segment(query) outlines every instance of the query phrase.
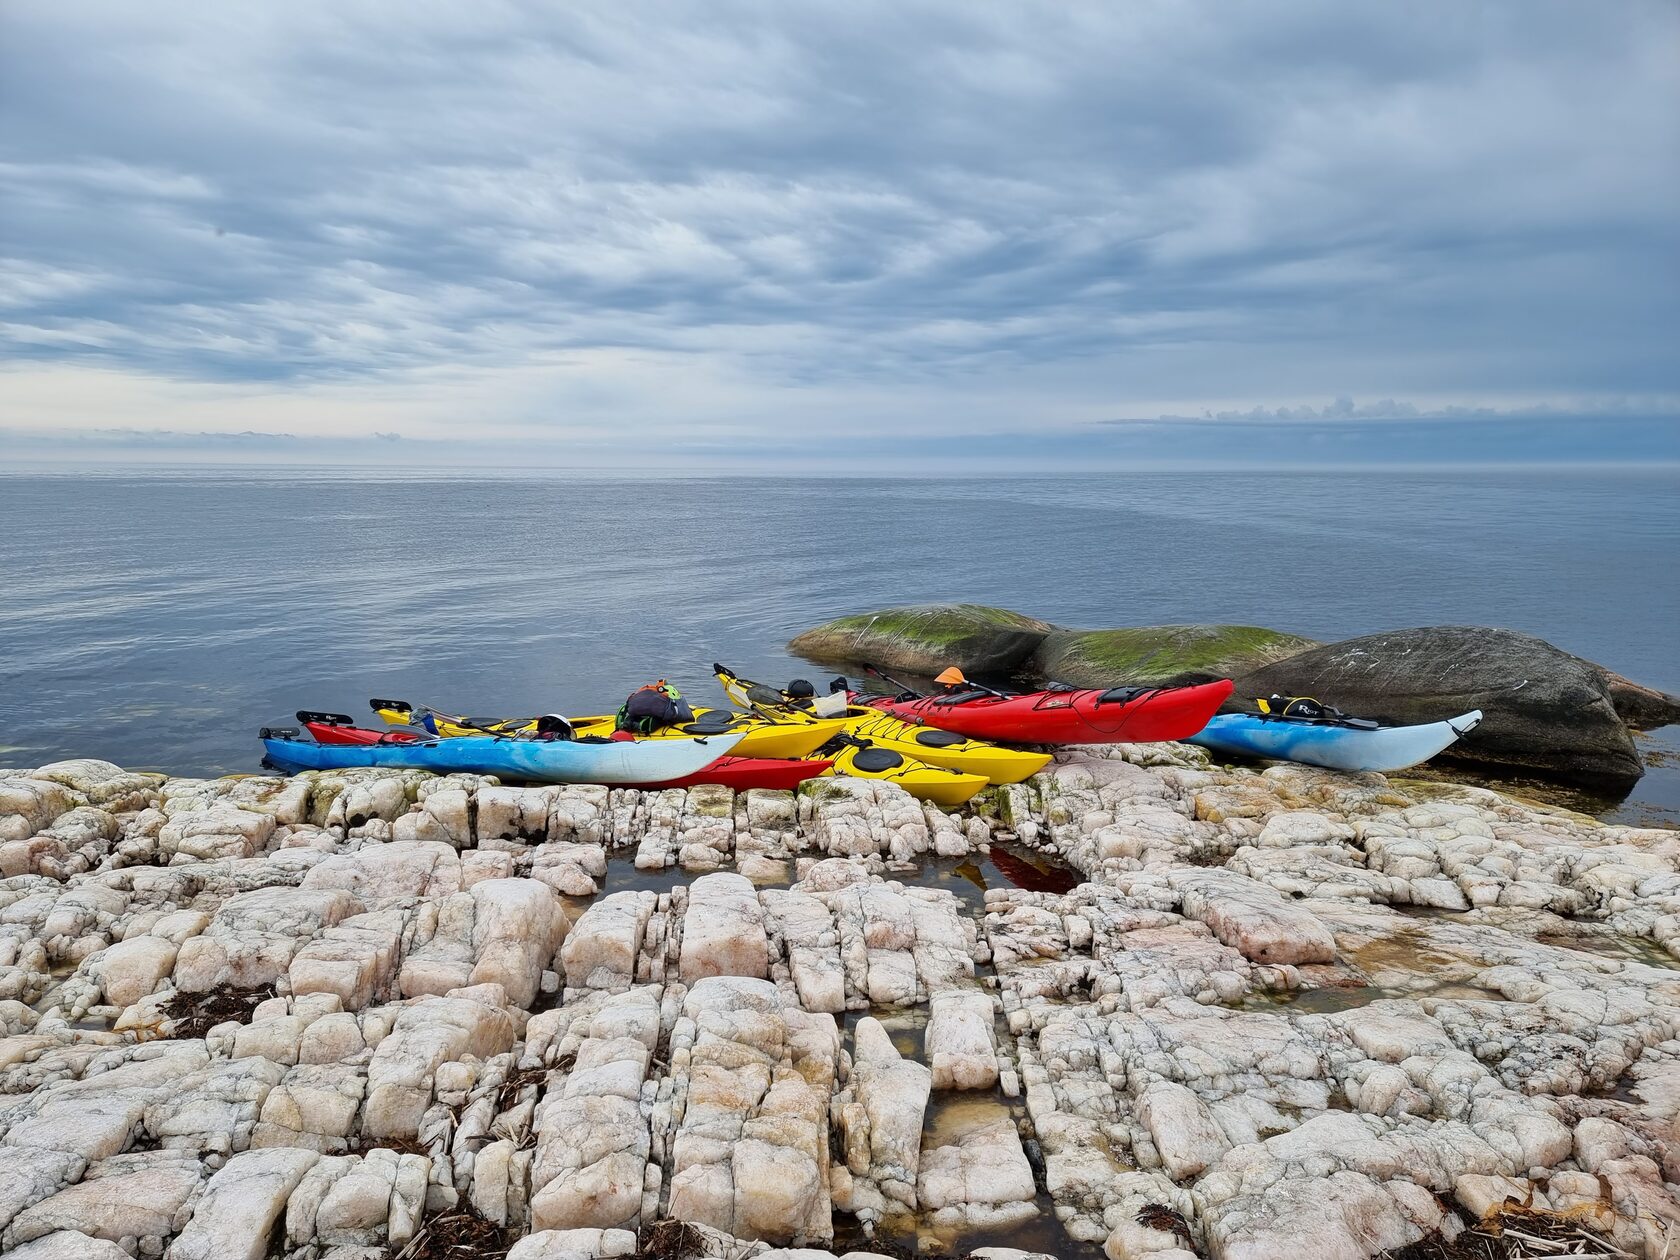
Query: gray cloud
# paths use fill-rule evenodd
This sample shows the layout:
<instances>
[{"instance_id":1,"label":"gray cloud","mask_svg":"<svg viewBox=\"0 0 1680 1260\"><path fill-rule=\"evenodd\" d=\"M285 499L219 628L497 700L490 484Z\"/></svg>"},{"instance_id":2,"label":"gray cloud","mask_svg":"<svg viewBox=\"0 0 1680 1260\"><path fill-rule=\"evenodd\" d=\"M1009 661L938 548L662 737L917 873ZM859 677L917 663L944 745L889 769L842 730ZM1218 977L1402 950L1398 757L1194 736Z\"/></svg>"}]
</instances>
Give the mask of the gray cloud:
<instances>
[{"instance_id":1,"label":"gray cloud","mask_svg":"<svg viewBox=\"0 0 1680 1260\"><path fill-rule=\"evenodd\" d=\"M1675 362L1680 18L1661 0L1602 7L1531 0L1407 9L1310 0L1222 6L722 3L714 5L303 5L252 11L169 4L8 5L0 21L0 249L0 346L12 361L320 397L378 380L419 407L440 367L473 379L478 420L541 435L580 425L627 434L696 424L726 443L750 443L804 417L930 431L1072 426L1131 412L1220 415L1349 392L1433 416L1443 408L1680 394Z\"/></svg>"}]
</instances>

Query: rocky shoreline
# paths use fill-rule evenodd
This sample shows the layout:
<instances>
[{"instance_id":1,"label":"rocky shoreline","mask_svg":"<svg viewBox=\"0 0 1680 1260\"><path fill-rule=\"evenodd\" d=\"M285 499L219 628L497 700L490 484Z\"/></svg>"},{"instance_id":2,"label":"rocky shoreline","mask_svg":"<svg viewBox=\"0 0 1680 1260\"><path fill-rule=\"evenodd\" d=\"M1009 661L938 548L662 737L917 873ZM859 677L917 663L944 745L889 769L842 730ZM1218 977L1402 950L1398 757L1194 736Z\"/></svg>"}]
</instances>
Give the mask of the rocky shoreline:
<instances>
[{"instance_id":1,"label":"rocky shoreline","mask_svg":"<svg viewBox=\"0 0 1680 1260\"><path fill-rule=\"evenodd\" d=\"M1222 767L1193 747L1152 745L1064 749L1045 772L948 815L887 784L836 779L793 793L504 786L484 777L372 771L198 780L129 773L95 760L0 772L0 1244L22 1260L140 1256L422 1260L467 1237L483 1256L904 1254L906 1248L985 1256L1362 1257L1457 1237L1507 1200L1647 1260L1680 1251L1680 831L1615 826L1478 788L1280 767Z\"/></svg>"}]
</instances>

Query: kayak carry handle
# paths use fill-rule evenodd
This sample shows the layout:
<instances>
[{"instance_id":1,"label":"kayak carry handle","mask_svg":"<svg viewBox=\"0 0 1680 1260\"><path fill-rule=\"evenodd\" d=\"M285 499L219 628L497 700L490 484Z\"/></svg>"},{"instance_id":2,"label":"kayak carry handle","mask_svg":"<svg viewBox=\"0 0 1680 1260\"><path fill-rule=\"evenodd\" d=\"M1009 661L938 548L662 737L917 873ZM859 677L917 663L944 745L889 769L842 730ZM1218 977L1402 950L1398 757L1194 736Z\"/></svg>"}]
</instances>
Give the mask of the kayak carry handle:
<instances>
[{"instance_id":1,"label":"kayak carry handle","mask_svg":"<svg viewBox=\"0 0 1680 1260\"><path fill-rule=\"evenodd\" d=\"M355 725L354 719L348 715L338 713L322 711L298 710L295 716L300 723L308 724L312 723L325 725L351 727Z\"/></svg>"}]
</instances>

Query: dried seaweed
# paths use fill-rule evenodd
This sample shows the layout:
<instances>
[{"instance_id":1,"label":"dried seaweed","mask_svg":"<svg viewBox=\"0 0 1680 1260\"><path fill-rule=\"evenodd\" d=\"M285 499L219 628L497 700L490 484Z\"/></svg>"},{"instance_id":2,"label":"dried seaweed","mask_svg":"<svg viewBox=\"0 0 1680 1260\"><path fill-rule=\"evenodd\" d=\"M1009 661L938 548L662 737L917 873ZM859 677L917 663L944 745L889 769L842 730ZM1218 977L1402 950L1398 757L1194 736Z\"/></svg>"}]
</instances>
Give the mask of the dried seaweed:
<instances>
[{"instance_id":1,"label":"dried seaweed","mask_svg":"<svg viewBox=\"0 0 1680 1260\"><path fill-rule=\"evenodd\" d=\"M170 1027L169 1037L176 1039L203 1038L211 1028L228 1021L246 1023L257 1005L276 996L274 986L268 985L249 989L221 988L198 994L177 993L160 1008Z\"/></svg>"},{"instance_id":2,"label":"dried seaweed","mask_svg":"<svg viewBox=\"0 0 1680 1260\"><path fill-rule=\"evenodd\" d=\"M642 1227L638 1236L638 1250L632 1260L681 1260L685 1258L705 1254L706 1236L689 1222L672 1219L664 1219Z\"/></svg>"},{"instance_id":3,"label":"dried seaweed","mask_svg":"<svg viewBox=\"0 0 1680 1260\"><path fill-rule=\"evenodd\" d=\"M400 1253L395 1260L504 1260L518 1236L518 1232L498 1226L472 1211L462 1210L430 1217Z\"/></svg>"},{"instance_id":4,"label":"dried seaweed","mask_svg":"<svg viewBox=\"0 0 1680 1260\"><path fill-rule=\"evenodd\" d=\"M916 1260L920 1253L919 1249L876 1236L859 1249L866 1250L874 1254L888 1257L892 1260Z\"/></svg>"},{"instance_id":5,"label":"dried seaweed","mask_svg":"<svg viewBox=\"0 0 1680 1260\"><path fill-rule=\"evenodd\" d=\"M1629 1253L1615 1246L1597 1227L1613 1209L1605 1202L1565 1211L1552 1211L1509 1200L1491 1210L1481 1221L1459 1233L1451 1242L1437 1234L1399 1250L1384 1254L1391 1260L1550 1260L1554 1257L1579 1257L1603 1260L1633 1260Z\"/></svg>"},{"instance_id":6,"label":"dried seaweed","mask_svg":"<svg viewBox=\"0 0 1680 1260\"><path fill-rule=\"evenodd\" d=\"M540 1085L547 1079L549 1069L541 1067L513 1071L499 1088L496 1106L498 1114L506 1111L519 1104L521 1091L528 1085Z\"/></svg>"},{"instance_id":7,"label":"dried seaweed","mask_svg":"<svg viewBox=\"0 0 1680 1260\"><path fill-rule=\"evenodd\" d=\"M1193 1238L1188 1223L1181 1213L1164 1204L1152 1203L1143 1206L1136 1215L1137 1223L1151 1229L1173 1234L1182 1240L1188 1249L1193 1250Z\"/></svg>"}]
</instances>

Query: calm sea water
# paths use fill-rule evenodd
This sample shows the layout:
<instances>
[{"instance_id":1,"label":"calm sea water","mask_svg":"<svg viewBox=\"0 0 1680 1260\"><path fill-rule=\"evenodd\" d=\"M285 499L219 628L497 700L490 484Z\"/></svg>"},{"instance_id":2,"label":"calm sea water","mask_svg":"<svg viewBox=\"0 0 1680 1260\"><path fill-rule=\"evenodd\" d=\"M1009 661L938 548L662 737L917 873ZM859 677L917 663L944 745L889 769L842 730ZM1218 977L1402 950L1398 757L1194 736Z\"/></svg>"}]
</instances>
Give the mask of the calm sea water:
<instances>
[{"instance_id":1,"label":"calm sea water","mask_svg":"<svg viewBox=\"0 0 1680 1260\"><path fill-rule=\"evenodd\" d=\"M0 765L27 766L74 755L193 775L258 769L257 728L310 706L368 716L367 697L385 695L473 713L612 710L637 683L664 675L700 699L717 697L708 664L715 659L767 680L823 675L781 649L796 631L837 614L896 603L959 599L1001 604L1074 626L1236 620L1329 639L1406 626L1466 622L1519 627L1649 684L1680 692L1680 476L1673 472L1143 473L1083 477L957 480L753 478L661 479L399 476L340 471L220 470L0 475ZM1671 728L1645 744L1660 762L1616 817L1680 816L1680 731Z\"/></svg>"}]
</instances>

